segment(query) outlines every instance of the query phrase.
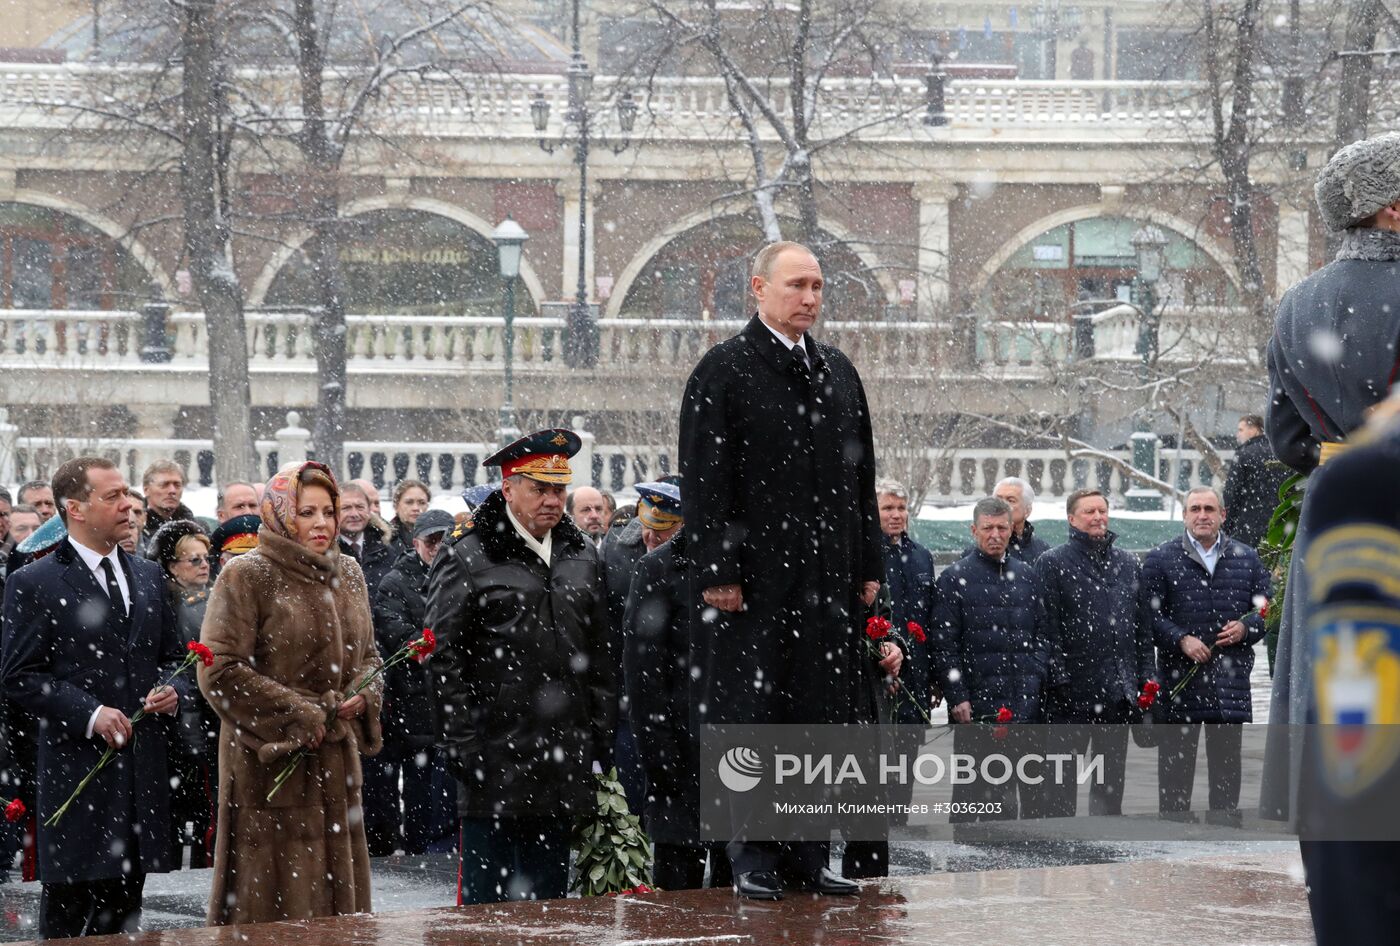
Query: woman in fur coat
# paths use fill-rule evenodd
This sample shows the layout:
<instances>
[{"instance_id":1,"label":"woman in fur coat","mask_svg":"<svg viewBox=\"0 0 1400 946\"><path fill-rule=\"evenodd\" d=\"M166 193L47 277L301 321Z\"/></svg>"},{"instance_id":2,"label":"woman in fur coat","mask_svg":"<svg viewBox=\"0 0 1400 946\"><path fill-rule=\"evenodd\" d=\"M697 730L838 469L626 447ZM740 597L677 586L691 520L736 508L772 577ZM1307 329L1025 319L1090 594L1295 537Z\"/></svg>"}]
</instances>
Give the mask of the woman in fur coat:
<instances>
[{"instance_id":1,"label":"woman in fur coat","mask_svg":"<svg viewBox=\"0 0 1400 946\"><path fill-rule=\"evenodd\" d=\"M285 466L267 485L262 505L258 548L230 562L219 576L203 622L202 641L214 653L213 665L199 668L200 688L221 719L217 834L208 923L218 925L307 918L370 911L370 867L361 807L360 752L373 756L382 746L379 718L381 681L348 701L343 695L379 665L364 577L354 559L338 551L339 490L329 469L320 463L308 462ZM279 772L302 747L311 750L288 781L268 799Z\"/></svg>"}]
</instances>

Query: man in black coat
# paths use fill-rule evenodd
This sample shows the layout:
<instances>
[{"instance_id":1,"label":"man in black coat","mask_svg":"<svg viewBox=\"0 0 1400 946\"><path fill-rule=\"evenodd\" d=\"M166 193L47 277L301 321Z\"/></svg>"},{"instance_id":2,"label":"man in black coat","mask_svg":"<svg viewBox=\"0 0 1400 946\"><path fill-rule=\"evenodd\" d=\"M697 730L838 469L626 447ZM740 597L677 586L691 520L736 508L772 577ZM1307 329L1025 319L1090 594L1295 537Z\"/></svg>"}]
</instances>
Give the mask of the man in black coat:
<instances>
[{"instance_id":1,"label":"man in black coat","mask_svg":"<svg viewBox=\"0 0 1400 946\"><path fill-rule=\"evenodd\" d=\"M874 487L875 460L869 410L861 380L847 356L807 334L819 316L823 284L820 265L809 249L790 242L767 245L755 258L750 285L759 309L741 333L711 348L692 372L682 399L679 442L688 547L704 611L691 628L699 671L694 698L700 723L847 723L873 717L875 663L868 658L859 639L862 612L874 601L883 572ZM857 887L824 867L822 842L772 843L746 840L747 809L737 794L732 805L735 835L728 849L740 895L771 899L782 896L781 866L799 886L827 893L855 893ZM889 643L884 671L896 674L902 653Z\"/></svg>"},{"instance_id":2,"label":"man in black coat","mask_svg":"<svg viewBox=\"0 0 1400 946\"><path fill-rule=\"evenodd\" d=\"M128 487L116 466L104 458L82 457L64 463L54 475L53 491L70 534L54 553L9 577L4 606L3 679L6 696L37 718L38 869L41 882L40 933L47 938L132 932L139 924L145 874L169 870L171 853L166 727L145 722L136 740L129 715L141 707L148 713L176 714L187 679L176 680L176 688L154 689L182 660L176 623L158 565L133 558L117 546L130 529ZM43 827L109 747L121 750L54 827Z\"/></svg>"},{"instance_id":3,"label":"man in black coat","mask_svg":"<svg viewBox=\"0 0 1400 946\"><path fill-rule=\"evenodd\" d=\"M436 633L440 648L430 661L440 745L446 749L448 769L457 780L461 857L458 904L556 898L566 895L572 819L595 808L593 764L610 767L616 706L611 633L608 625L601 564L594 546L563 513L565 488L572 476L568 461L582 445L573 431L550 429L525 436L483 462L502 467L502 486L445 540L430 569L426 624Z\"/></svg>"},{"instance_id":4,"label":"man in black coat","mask_svg":"<svg viewBox=\"0 0 1400 946\"><path fill-rule=\"evenodd\" d=\"M622 639L626 606L638 564L644 555L670 537L670 533L680 521L679 509L672 525L660 532L643 522L640 512L643 500L638 500L638 516L606 534L599 548L603 562L610 628L616 641ZM643 812L647 789L643 763L632 726L626 689L618 685L619 703L618 718L614 742L615 765L632 813L640 816ZM636 489L661 487L667 490L675 488L676 477L664 477L655 484L639 484ZM614 655L614 677L621 683L623 677L622 654L620 648ZM652 526L656 525L656 505L650 503Z\"/></svg>"},{"instance_id":5,"label":"man in black coat","mask_svg":"<svg viewBox=\"0 0 1400 946\"><path fill-rule=\"evenodd\" d=\"M680 517L680 490L672 483L639 484L639 522L647 521L656 509L674 517L664 541L656 542L638 564L626 606L623 627L623 665L631 724L645 776L644 825L654 845L654 882L660 889L689 889L702 887L707 860L711 871L711 887L730 884L730 866L721 846L702 844L699 838L699 738L690 718L690 623L693 611L689 565Z\"/></svg>"},{"instance_id":6,"label":"man in black coat","mask_svg":"<svg viewBox=\"0 0 1400 946\"><path fill-rule=\"evenodd\" d=\"M1043 723L1042 691L1064 679L1050 649L1044 599L1033 567L1009 556L1007 549L1012 532L1011 511L1005 502L994 497L979 501L973 509L972 533L977 547L938 576L933 639L937 677L948 701L950 721L957 726L956 752L980 758L993 750L1015 757L1031 748L1030 741L1013 727L966 724ZM1022 807L1033 807L1027 790L1013 778L1000 785L978 782L954 785L952 802L995 806L990 810L955 813L949 821L1016 819Z\"/></svg>"},{"instance_id":7,"label":"man in black coat","mask_svg":"<svg viewBox=\"0 0 1400 946\"><path fill-rule=\"evenodd\" d=\"M354 558L360 565L372 598L401 555L396 554L396 547L385 540L383 533L374 525L371 513L371 503L363 488L351 481L342 485L342 514L338 539L341 552ZM403 554L413 552L409 547Z\"/></svg>"},{"instance_id":8,"label":"man in black coat","mask_svg":"<svg viewBox=\"0 0 1400 946\"><path fill-rule=\"evenodd\" d=\"M441 842L452 837L455 826L455 789L443 756L435 747L431 682L427 664L409 660L386 671L382 718L384 749L376 758L362 758L365 828L371 852L392 853L399 844L408 855L422 854L433 848L449 848ZM380 654L386 659L423 634L429 567L447 533L456 526L452 514L430 509L422 514L413 527L411 551L401 556L380 584L372 605L376 641Z\"/></svg>"},{"instance_id":9,"label":"man in black coat","mask_svg":"<svg viewBox=\"0 0 1400 946\"><path fill-rule=\"evenodd\" d=\"M1046 722L1072 725L1050 729L1048 752L1090 754L1104 757L1104 779L1091 784L1089 807L1090 815L1121 815L1129 731L1128 724L1142 721L1137 700L1155 673L1151 618L1146 597L1141 592L1140 566L1135 556L1114 546L1117 535L1110 530L1108 503L1099 489L1081 489L1067 498L1068 541L1041 556L1034 566L1044 593L1050 644L1064 670L1064 683L1047 694ZM1078 807L1074 781L1045 782L1042 812L1048 817L1073 817Z\"/></svg>"},{"instance_id":10,"label":"man in black coat","mask_svg":"<svg viewBox=\"0 0 1400 946\"><path fill-rule=\"evenodd\" d=\"M908 536L908 494L903 484L890 480L883 480L876 485L878 511L883 541L885 584L891 612L889 618L909 648L900 673L901 694L894 701L893 723L903 726L923 728L927 726L932 708L942 700L933 678L931 633L934 625L934 607L936 600L934 559L931 552ZM890 803L907 806L912 799L913 779L888 786ZM914 729L898 731L899 751L916 755L922 740ZM905 824L908 816L898 813L891 819L894 824ZM851 874L849 867L843 866L843 873Z\"/></svg>"},{"instance_id":11,"label":"man in black coat","mask_svg":"<svg viewBox=\"0 0 1400 946\"><path fill-rule=\"evenodd\" d=\"M1007 554L1011 557L1032 564L1051 547L1046 541L1036 536L1034 526L1029 520L1035 501L1035 493L1030 483L1021 477L1007 477L998 482L993 491L993 496L1006 502L1012 513L1012 534L1007 547Z\"/></svg>"},{"instance_id":12,"label":"man in black coat","mask_svg":"<svg viewBox=\"0 0 1400 946\"><path fill-rule=\"evenodd\" d=\"M1236 811L1240 792L1242 724L1253 720L1250 678L1254 660L1253 645L1264 636L1264 621L1259 612L1271 596L1271 580L1256 551L1221 532L1224 512L1219 495L1209 486L1189 490L1184 503L1185 535L1167 541L1147 554L1141 578L1151 606L1162 693L1155 705L1154 720L1166 723L1158 736L1159 805L1161 812L1175 813L1189 811L1199 740L1204 722L1209 777L1209 803L1211 810Z\"/></svg>"},{"instance_id":13,"label":"man in black coat","mask_svg":"<svg viewBox=\"0 0 1400 946\"><path fill-rule=\"evenodd\" d=\"M1265 536L1269 522L1278 503L1278 491L1290 471L1276 459L1264 431L1264 421L1259 415L1247 415L1239 419L1236 436L1238 444L1234 462L1224 484L1223 499L1227 512L1223 530L1233 538L1257 549Z\"/></svg>"}]
</instances>

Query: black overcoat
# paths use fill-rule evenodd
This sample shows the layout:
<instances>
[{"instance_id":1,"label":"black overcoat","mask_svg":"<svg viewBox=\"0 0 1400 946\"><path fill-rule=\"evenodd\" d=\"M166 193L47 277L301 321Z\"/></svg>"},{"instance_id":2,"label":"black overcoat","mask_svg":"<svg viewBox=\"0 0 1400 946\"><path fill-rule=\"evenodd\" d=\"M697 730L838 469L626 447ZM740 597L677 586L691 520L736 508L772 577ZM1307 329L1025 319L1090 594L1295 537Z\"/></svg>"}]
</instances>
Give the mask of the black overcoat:
<instances>
[{"instance_id":1,"label":"black overcoat","mask_svg":"<svg viewBox=\"0 0 1400 946\"><path fill-rule=\"evenodd\" d=\"M471 524L459 527L445 540L429 571L426 623L435 632L438 647L428 664L432 679L439 745L447 749L447 766L459 783L458 814L463 817L536 817L564 820L592 808L594 796L593 762L607 769L611 764L616 708L611 632L607 620L602 568L595 547L567 516L553 528L549 566L530 550L508 521L505 497L497 490L477 508Z\"/></svg>"},{"instance_id":2,"label":"black overcoat","mask_svg":"<svg viewBox=\"0 0 1400 946\"><path fill-rule=\"evenodd\" d=\"M123 877L123 862L133 854L131 843L139 831L139 870L148 873L171 869L167 727L152 719L136 724L135 738L94 780L54 828L42 826L101 757L106 747L101 737L85 735L92 712L104 704L132 716L148 692L183 660L175 616L158 565L119 552L133 602L128 626L112 613L107 594L69 542L63 541L54 553L8 577L4 604L3 679L6 696L37 718L38 877L46 883L72 883ZM186 700L191 686L188 674L174 683Z\"/></svg>"},{"instance_id":3,"label":"black overcoat","mask_svg":"<svg viewBox=\"0 0 1400 946\"><path fill-rule=\"evenodd\" d=\"M691 631L698 675L694 696L702 722L844 723L869 716L874 666L860 640L861 583L884 579L874 484L875 462L870 416L861 380L845 354L808 336L814 374L755 316L740 334L718 344L703 357L686 384L680 420L680 467L685 485L682 499L697 598L706 587L740 583L746 609L734 614L703 608Z\"/></svg>"},{"instance_id":4,"label":"black overcoat","mask_svg":"<svg viewBox=\"0 0 1400 946\"><path fill-rule=\"evenodd\" d=\"M693 611L690 579L683 532L640 559L626 603L622 636L623 666L629 716L646 776L645 824L648 834L656 843L699 844L699 742L697 730L690 724L690 623Z\"/></svg>"}]
</instances>

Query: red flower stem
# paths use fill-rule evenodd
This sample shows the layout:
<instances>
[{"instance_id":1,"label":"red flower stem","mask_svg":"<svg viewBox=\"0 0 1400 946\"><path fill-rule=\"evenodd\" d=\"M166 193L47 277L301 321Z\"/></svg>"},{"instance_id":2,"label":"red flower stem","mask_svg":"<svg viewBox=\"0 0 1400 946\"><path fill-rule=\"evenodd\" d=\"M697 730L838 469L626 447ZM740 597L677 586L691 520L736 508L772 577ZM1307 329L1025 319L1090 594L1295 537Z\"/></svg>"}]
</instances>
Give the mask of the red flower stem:
<instances>
[{"instance_id":1,"label":"red flower stem","mask_svg":"<svg viewBox=\"0 0 1400 946\"><path fill-rule=\"evenodd\" d=\"M66 801L44 822L44 826L49 827L55 826L77 798L96 776L110 762L116 751L112 746L108 746L99 761L84 777ZM199 658L194 652L189 652L179 667L152 691L157 691L171 685L174 679L189 669ZM144 705L129 718L129 722L134 725L146 717Z\"/></svg>"}]
</instances>

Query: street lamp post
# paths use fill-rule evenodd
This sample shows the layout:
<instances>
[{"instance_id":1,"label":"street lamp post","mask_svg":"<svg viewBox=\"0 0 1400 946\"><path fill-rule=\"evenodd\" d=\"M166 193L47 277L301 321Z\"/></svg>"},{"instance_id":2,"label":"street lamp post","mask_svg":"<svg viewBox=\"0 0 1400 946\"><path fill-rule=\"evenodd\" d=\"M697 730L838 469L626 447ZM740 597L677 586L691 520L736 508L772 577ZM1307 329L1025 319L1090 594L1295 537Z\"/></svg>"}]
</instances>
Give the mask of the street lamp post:
<instances>
[{"instance_id":1,"label":"street lamp post","mask_svg":"<svg viewBox=\"0 0 1400 946\"><path fill-rule=\"evenodd\" d=\"M1056 79L1057 65L1056 43L1062 39L1071 39L1079 33L1083 22L1082 10L1078 6L1070 5L1061 6L1060 0L1040 0L1039 4L1030 11L1033 32L1041 41L1042 79Z\"/></svg>"},{"instance_id":2,"label":"street lamp post","mask_svg":"<svg viewBox=\"0 0 1400 946\"><path fill-rule=\"evenodd\" d=\"M574 135L565 137L558 144L572 146L579 177L579 206L577 280L574 299L568 311L565 356L570 366L590 367L596 363L598 351L598 329L591 312L586 274L587 247L588 164L592 142L591 116L589 105L593 76L581 51L580 32L580 0L572 0L572 51L567 75L568 89L568 106L564 116L566 130L571 127ZM530 106L532 122L540 137L539 146L552 154L557 146L543 137L548 126L551 106L542 93L537 93ZM639 108L630 92L622 92L616 104L619 126L625 136L631 135ZM614 154L619 154L629 146L625 137L619 145L606 145Z\"/></svg>"},{"instance_id":3,"label":"street lamp post","mask_svg":"<svg viewBox=\"0 0 1400 946\"><path fill-rule=\"evenodd\" d=\"M1160 228L1146 223L1131 236L1130 242L1134 249L1137 263L1137 271L1134 281L1134 291L1140 319L1137 352L1141 358L1139 373L1142 384L1146 386L1151 365L1158 348L1157 284L1163 274L1167 238ZM1132 438L1133 464L1135 468L1155 478L1159 475L1158 462L1159 437L1149 429L1146 408L1137 412ZM1161 495L1155 490L1136 486L1127 492L1128 509L1136 511L1160 510L1162 506Z\"/></svg>"},{"instance_id":4,"label":"street lamp post","mask_svg":"<svg viewBox=\"0 0 1400 946\"><path fill-rule=\"evenodd\" d=\"M498 251L499 271L504 283L505 302L504 307L504 387L498 436L498 444L505 445L517 439L520 433L515 423L513 401L514 298L524 244L528 239L528 233L508 215L492 232L491 238Z\"/></svg>"}]
</instances>

